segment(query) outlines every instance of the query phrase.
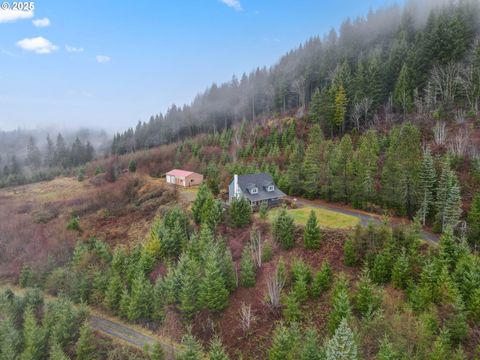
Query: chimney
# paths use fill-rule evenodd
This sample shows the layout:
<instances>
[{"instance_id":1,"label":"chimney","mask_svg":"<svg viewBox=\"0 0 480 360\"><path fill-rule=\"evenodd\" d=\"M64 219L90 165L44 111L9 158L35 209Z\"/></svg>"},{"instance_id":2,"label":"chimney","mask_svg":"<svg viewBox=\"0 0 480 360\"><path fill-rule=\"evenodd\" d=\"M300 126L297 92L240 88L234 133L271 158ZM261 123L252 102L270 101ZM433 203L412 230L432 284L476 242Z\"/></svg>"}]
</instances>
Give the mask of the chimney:
<instances>
[{"instance_id":1,"label":"chimney","mask_svg":"<svg viewBox=\"0 0 480 360\"><path fill-rule=\"evenodd\" d=\"M236 174L234 174L234 196L237 197L238 195L238 175Z\"/></svg>"}]
</instances>

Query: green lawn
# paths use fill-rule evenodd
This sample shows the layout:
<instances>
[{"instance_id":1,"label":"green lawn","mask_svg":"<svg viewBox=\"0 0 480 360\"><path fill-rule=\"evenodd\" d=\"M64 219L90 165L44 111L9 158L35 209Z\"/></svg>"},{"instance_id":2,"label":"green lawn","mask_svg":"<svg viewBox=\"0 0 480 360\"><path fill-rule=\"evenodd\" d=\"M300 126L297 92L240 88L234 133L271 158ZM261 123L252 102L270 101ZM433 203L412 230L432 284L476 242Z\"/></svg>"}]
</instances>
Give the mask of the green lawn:
<instances>
[{"instance_id":1,"label":"green lawn","mask_svg":"<svg viewBox=\"0 0 480 360\"><path fill-rule=\"evenodd\" d=\"M312 209L316 213L319 225L326 228L348 228L353 227L358 224L361 220L356 217L339 213L324 209L307 206L300 208L287 210L293 217L297 225L305 225L308 219L309 215ZM281 209L276 207L268 212L268 218L271 220L275 219Z\"/></svg>"}]
</instances>

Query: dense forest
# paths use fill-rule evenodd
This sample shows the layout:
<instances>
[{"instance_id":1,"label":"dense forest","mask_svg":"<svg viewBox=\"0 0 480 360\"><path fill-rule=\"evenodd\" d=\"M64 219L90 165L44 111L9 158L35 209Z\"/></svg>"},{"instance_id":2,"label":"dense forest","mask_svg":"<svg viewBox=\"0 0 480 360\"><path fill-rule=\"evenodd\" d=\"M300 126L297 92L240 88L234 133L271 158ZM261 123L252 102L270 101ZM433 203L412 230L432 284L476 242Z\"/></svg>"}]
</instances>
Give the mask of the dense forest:
<instances>
[{"instance_id":1,"label":"dense forest","mask_svg":"<svg viewBox=\"0 0 480 360\"><path fill-rule=\"evenodd\" d=\"M326 135L333 136L352 130L363 130L376 123L400 121L407 117L462 118L475 115L478 109L480 66L480 50L478 38L480 30L479 6L476 1L449 2L441 7L425 8L428 2L411 1L404 7L395 6L369 13L367 17L344 21L338 32L333 29L325 38L315 37L286 55L274 67L258 69L221 85L214 84L190 104L180 107L174 105L164 114L152 116L148 122L139 122L136 128L114 136L112 152L118 154L155 146L204 132L220 131L241 120L254 120L259 117L294 112L301 116L308 108L312 121L320 124Z\"/></svg>"},{"instance_id":2,"label":"dense forest","mask_svg":"<svg viewBox=\"0 0 480 360\"><path fill-rule=\"evenodd\" d=\"M94 131L85 129L77 131L66 131L64 136L59 132L53 139L46 130L18 130L6 132L0 132L0 187L20 184L50 179L63 173L67 174L69 170L80 166L94 159L96 151L101 154L109 142L108 135L102 131Z\"/></svg>"}]
</instances>

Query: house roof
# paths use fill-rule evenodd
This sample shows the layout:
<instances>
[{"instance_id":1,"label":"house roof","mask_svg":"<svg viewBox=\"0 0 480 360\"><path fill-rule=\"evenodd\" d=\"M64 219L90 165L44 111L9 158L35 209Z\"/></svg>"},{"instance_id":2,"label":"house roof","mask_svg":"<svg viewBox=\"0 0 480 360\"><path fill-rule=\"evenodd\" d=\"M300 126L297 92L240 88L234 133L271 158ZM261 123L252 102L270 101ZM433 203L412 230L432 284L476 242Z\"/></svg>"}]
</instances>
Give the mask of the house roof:
<instances>
[{"instance_id":1,"label":"house roof","mask_svg":"<svg viewBox=\"0 0 480 360\"><path fill-rule=\"evenodd\" d=\"M238 175L238 185L242 191L243 195L251 201L258 201L265 200L283 197L287 195L284 193L275 186L273 191L269 192L266 191L265 187L269 185L274 185L273 179L269 174L263 173L257 173L259 174ZM252 184L258 188L258 194L250 194L249 190L252 186Z\"/></svg>"},{"instance_id":2,"label":"house roof","mask_svg":"<svg viewBox=\"0 0 480 360\"><path fill-rule=\"evenodd\" d=\"M194 172L189 171L185 170L178 169L174 169L170 171L165 174L168 175L178 177L186 177L194 173Z\"/></svg>"}]
</instances>

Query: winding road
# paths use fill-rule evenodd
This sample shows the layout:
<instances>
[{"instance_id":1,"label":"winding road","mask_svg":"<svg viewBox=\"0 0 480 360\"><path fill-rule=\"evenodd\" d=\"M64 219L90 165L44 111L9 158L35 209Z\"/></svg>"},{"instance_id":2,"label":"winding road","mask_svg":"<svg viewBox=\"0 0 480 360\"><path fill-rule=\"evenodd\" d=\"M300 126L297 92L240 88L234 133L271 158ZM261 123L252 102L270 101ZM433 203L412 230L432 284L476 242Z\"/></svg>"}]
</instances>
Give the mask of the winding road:
<instances>
[{"instance_id":1,"label":"winding road","mask_svg":"<svg viewBox=\"0 0 480 360\"><path fill-rule=\"evenodd\" d=\"M308 200L301 198L296 198L290 197L290 199L297 204L319 208L347 215L353 216L359 219L362 225L367 225L372 222L378 225L382 221L380 216L376 214L370 213L364 211L333 204L322 201L316 200ZM423 239L436 244L439 239L439 235L423 229L421 231L421 235ZM409 221L405 219L401 219L401 221L391 221L392 226L396 226L409 223Z\"/></svg>"}]
</instances>

